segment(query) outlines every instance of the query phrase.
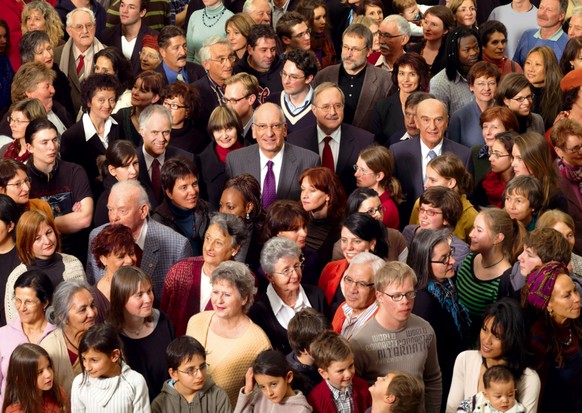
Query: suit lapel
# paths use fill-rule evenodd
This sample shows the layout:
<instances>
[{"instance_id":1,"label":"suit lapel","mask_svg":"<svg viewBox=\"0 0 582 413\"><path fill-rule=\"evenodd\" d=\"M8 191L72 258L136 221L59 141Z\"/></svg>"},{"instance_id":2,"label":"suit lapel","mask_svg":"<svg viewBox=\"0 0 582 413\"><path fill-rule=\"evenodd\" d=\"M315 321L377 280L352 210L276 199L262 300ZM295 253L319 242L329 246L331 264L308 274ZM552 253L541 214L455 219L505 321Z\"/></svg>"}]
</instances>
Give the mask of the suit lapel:
<instances>
[{"instance_id":1,"label":"suit lapel","mask_svg":"<svg viewBox=\"0 0 582 413\"><path fill-rule=\"evenodd\" d=\"M289 198L289 189L293 186L288 183L292 183L298 179L297 160L295 152L291 146L285 143L285 150L278 184L277 195L277 199L284 199Z\"/></svg>"},{"instance_id":2,"label":"suit lapel","mask_svg":"<svg viewBox=\"0 0 582 413\"><path fill-rule=\"evenodd\" d=\"M356 119L360 121L364 119L369 109L370 105L373 100L373 97L376 92L375 88L376 86L377 77L372 65L368 63L365 69L365 75L357 106L356 111L354 115L354 122Z\"/></svg>"},{"instance_id":3,"label":"suit lapel","mask_svg":"<svg viewBox=\"0 0 582 413\"><path fill-rule=\"evenodd\" d=\"M344 169L350 167L349 162L350 159L356 159L352 155L355 148L353 144L355 139L353 135L349 133L348 127L343 124L341 126L341 135L339 152L338 159L336 165L336 173L338 173Z\"/></svg>"}]
</instances>

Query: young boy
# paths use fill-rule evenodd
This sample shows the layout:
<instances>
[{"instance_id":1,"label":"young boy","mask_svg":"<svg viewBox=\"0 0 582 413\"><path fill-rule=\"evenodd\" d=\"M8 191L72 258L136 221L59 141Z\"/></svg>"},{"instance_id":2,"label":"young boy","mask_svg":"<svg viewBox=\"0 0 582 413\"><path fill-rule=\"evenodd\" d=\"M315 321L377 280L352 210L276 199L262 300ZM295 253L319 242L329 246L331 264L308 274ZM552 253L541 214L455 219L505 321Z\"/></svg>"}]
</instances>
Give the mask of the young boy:
<instances>
[{"instance_id":1,"label":"young boy","mask_svg":"<svg viewBox=\"0 0 582 413\"><path fill-rule=\"evenodd\" d=\"M333 331L326 331L316 338L310 346L310 352L321 376L324 380L317 385L309 395L308 400L312 407L314 412L329 413L350 411L354 413L363 413L372 404L367 382L355 375L354 357L349 344L345 338Z\"/></svg>"},{"instance_id":2,"label":"young boy","mask_svg":"<svg viewBox=\"0 0 582 413\"><path fill-rule=\"evenodd\" d=\"M384 377L378 377L376 383L369 388L372 399L372 406L368 413L416 413L421 412L424 407L423 394L424 396L424 388L423 383L407 372L401 371L393 371Z\"/></svg>"},{"instance_id":3,"label":"young boy","mask_svg":"<svg viewBox=\"0 0 582 413\"><path fill-rule=\"evenodd\" d=\"M161 392L151 403L151 413L177 413L185 411L202 413L206 412L229 413L233 411L228 396L225 391L216 385L207 373L206 354L204 347L196 340L189 336L183 336L172 341L166 349L166 358L171 379L165 382Z\"/></svg>"},{"instance_id":4,"label":"young boy","mask_svg":"<svg viewBox=\"0 0 582 413\"><path fill-rule=\"evenodd\" d=\"M499 412L508 413L520 413L525 412L524 406L515 400L516 389L515 380L510 370L503 366L499 365L488 368L483 376L483 382L484 388L483 392L478 393L472 397L461 402L457 412L462 413L495 413Z\"/></svg>"},{"instance_id":5,"label":"young boy","mask_svg":"<svg viewBox=\"0 0 582 413\"><path fill-rule=\"evenodd\" d=\"M421 5L417 4L416 0L394 0L392 3L392 9L394 13L403 16L408 21L413 36L419 37L423 37L422 23L423 13L432 6Z\"/></svg>"},{"instance_id":6,"label":"young boy","mask_svg":"<svg viewBox=\"0 0 582 413\"><path fill-rule=\"evenodd\" d=\"M503 194L503 207L512 219L516 219L522 223L528 232L532 231L535 227L537 216L543 204L543 192L540 182L535 178L531 176L522 175L515 177L508 182Z\"/></svg>"},{"instance_id":7,"label":"young boy","mask_svg":"<svg viewBox=\"0 0 582 413\"><path fill-rule=\"evenodd\" d=\"M296 313L289 323L287 331L290 345L293 351L286 356L288 363L295 372L300 373L300 378L294 382L294 388L302 391L303 394L308 395L318 383L322 382L322 378L309 351L309 347L316 337L326 330L331 330L331 324L323 315L312 308L307 307Z\"/></svg>"}]
</instances>

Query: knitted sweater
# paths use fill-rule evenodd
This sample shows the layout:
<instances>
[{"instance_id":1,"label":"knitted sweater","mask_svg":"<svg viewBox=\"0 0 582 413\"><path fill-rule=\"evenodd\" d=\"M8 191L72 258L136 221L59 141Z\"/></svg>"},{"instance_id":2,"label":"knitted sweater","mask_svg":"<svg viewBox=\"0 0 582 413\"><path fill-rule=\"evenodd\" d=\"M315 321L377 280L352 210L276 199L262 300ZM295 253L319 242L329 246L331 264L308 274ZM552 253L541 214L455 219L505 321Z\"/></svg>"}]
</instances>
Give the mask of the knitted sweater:
<instances>
[{"instance_id":1,"label":"knitted sweater","mask_svg":"<svg viewBox=\"0 0 582 413\"><path fill-rule=\"evenodd\" d=\"M187 33L186 37L188 50L187 59L190 62L201 63L199 53L205 39L211 36L217 35L224 37L226 33L225 30L225 23L233 14L230 10L226 9L222 3L220 6L214 9L204 8L193 12L188 22Z\"/></svg>"},{"instance_id":2,"label":"knitted sweater","mask_svg":"<svg viewBox=\"0 0 582 413\"><path fill-rule=\"evenodd\" d=\"M246 331L239 337L234 339L220 338L220 346L208 347L209 334L215 334L210 331L210 324L215 311L206 311L193 316L188 323L186 334L193 337L199 341L207 351L208 373L212 375L217 385L227 392L232 405L236 404L239 389L244 385L246 371L251 366L258 354L264 350L272 348L270 342L263 330L251 321Z\"/></svg>"},{"instance_id":3,"label":"knitted sweater","mask_svg":"<svg viewBox=\"0 0 582 413\"><path fill-rule=\"evenodd\" d=\"M151 411L148 397L148 389L145 380L142 375L133 370L126 364L123 361L120 375L107 378L92 378L87 373L76 376L73 382L71 397L71 411L77 413L109 413L113 412L118 413L148 413Z\"/></svg>"}]
</instances>

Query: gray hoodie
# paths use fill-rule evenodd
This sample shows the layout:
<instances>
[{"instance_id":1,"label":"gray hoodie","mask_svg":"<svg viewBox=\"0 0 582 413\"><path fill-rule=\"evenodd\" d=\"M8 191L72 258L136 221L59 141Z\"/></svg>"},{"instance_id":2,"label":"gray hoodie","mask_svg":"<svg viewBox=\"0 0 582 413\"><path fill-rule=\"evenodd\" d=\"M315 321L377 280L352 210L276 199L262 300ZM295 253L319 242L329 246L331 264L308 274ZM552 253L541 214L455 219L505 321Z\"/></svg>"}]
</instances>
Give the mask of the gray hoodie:
<instances>
[{"instance_id":1,"label":"gray hoodie","mask_svg":"<svg viewBox=\"0 0 582 413\"><path fill-rule=\"evenodd\" d=\"M194 399L190 403L181 395L177 391L173 386L174 380L167 380L164 384L161 393L155 398L151 404L151 409L152 413L232 413L232 408L228 397L225 391L216 385L210 375L207 375L205 383L202 389L196 393Z\"/></svg>"}]
</instances>

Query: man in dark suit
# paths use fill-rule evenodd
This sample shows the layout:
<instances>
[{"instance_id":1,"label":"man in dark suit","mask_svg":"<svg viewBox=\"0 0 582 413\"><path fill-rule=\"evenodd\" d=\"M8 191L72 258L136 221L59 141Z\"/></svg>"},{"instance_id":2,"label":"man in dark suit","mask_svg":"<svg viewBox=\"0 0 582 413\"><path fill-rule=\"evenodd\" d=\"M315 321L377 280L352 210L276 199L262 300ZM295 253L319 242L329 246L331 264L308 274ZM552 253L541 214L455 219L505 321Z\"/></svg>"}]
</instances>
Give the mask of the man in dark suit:
<instances>
[{"instance_id":1,"label":"man in dark suit","mask_svg":"<svg viewBox=\"0 0 582 413\"><path fill-rule=\"evenodd\" d=\"M187 46L185 32L177 26L170 25L164 27L160 32L158 36L158 43L162 59L162 63L156 69L159 73L163 74L168 84L178 81L182 81L186 83L192 83L205 76L205 72L202 66L192 62L187 62Z\"/></svg>"},{"instance_id":2,"label":"man in dark suit","mask_svg":"<svg viewBox=\"0 0 582 413\"><path fill-rule=\"evenodd\" d=\"M313 83L317 85L325 82L332 82L338 84L340 89L344 92L345 100L345 110L344 121L354 126L371 131L371 121L375 103L380 99L386 96L391 85L391 81L389 73L368 63L366 59L371 52L373 40L370 30L362 24L352 24L344 32L341 53L342 63L326 67L317 74Z\"/></svg>"},{"instance_id":3,"label":"man in dark suit","mask_svg":"<svg viewBox=\"0 0 582 413\"><path fill-rule=\"evenodd\" d=\"M154 210L161 203L163 195L161 183L161 169L165 161L171 158L182 157L194 162L194 158L192 154L181 149L169 145L172 126L171 112L162 105L151 105L140 114L139 121L140 133L143 139L143 144L139 146L137 153L139 164L139 180L146 189L152 210Z\"/></svg>"},{"instance_id":4,"label":"man in dark suit","mask_svg":"<svg viewBox=\"0 0 582 413\"><path fill-rule=\"evenodd\" d=\"M395 161L394 174L401 184L406 200L399 205L400 222L403 228L408 222L414 203L424 190L424 184L426 172L426 166L431 159L446 152L451 152L457 155L471 174L473 173L470 148L444 138L448 123L448 116L447 109L443 102L436 99L425 99L417 105L416 122L421 136L393 144L390 148Z\"/></svg>"},{"instance_id":5,"label":"man in dark suit","mask_svg":"<svg viewBox=\"0 0 582 413\"><path fill-rule=\"evenodd\" d=\"M147 27L142 20L146 13L149 4L149 0L122 0L120 4L120 25L110 28L106 28L103 32L100 37L101 42L108 46L114 47L121 51L131 63L133 75L138 75L141 71L140 57L139 54L142 48L142 40L144 35L157 35L158 32ZM124 42L126 46L125 50L123 46Z\"/></svg>"},{"instance_id":6,"label":"man in dark suit","mask_svg":"<svg viewBox=\"0 0 582 413\"><path fill-rule=\"evenodd\" d=\"M287 142L312 151L319 155L322 160L322 165L332 167L342 182L347 194L355 189L356 183L353 167L357 160L361 150L374 143L374 135L368 131L343 123L345 102L343 92L336 84L329 82L324 82L315 89L311 108L316 119L317 125L299 130L290 134L287 138ZM327 163L325 153L328 145L332 155L331 162Z\"/></svg>"},{"instance_id":7,"label":"man in dark suit","mask_svg":"<svg viewBox=\"0 0 582 413\"><path fill-rule=\"evenodd\" d=\"M166 275L172 265L180 260L193 256L189 240L168 227L148 218L150 209L146 192L139 182L131 180L117 182L112 188L108 201L109 218L110 224L105 224L91 231L89 238L89 246L93 240L107 225L114 224L124 225L131 229L136 246L137 265L152 278L155 300L154 305L158 308ZM89 251L88 255L86 272L88 281L92 283L97 282L104 274L104 270L98 268L93 254Z\"/></svg>"},{"instance_id":8,"label":"man in dark suit","mask_svg":"<svg viewBox=\"0 0 582 413\"><path fill-rule=\"evenodd\" d=\"M276 199L285 199L298 200L300 196L300 187L298 181L300 174L306 169L320 165L320 159L315 153L285 142L287 131L284 114L278 105L271 103L264 103L255 112L252 126L253 136L257 144L236 150L228 154L226 160L226 174L228 179L243 173L250 173L260 182L263 198L263 206L267 206ZM274 180L275 185L271 192L270 179Z\"/></svg>"}]
</instances>

